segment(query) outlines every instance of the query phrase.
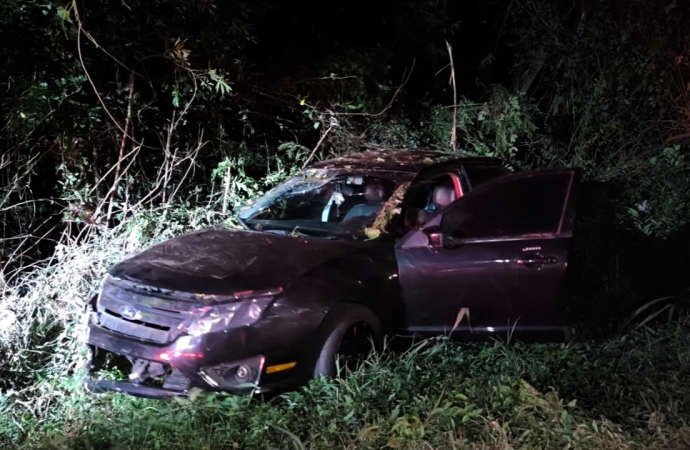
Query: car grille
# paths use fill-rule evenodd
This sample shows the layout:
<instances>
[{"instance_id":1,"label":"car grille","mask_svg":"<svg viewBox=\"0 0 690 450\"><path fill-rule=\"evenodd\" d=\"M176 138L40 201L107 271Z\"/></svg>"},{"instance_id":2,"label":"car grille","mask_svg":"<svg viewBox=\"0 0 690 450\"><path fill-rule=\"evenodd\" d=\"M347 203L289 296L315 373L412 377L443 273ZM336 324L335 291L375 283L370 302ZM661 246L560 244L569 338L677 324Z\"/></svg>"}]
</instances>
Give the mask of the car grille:
<instances>
[{"instance_id":1,"label":"car grille","mask_svg":"<svg viewBox=\"0 0 690 450\"><path fill-rule=\"evenodd\" d=\"M141 293L134 289L116 285L111 282L105 282L97 303L98 323L102 327L121 334L156 343L166 344L175 340L180 334L179 327L189 315L188 313L197 306L188 302L183 302L153 297L148 293ZM135 313L135 317L123 317L123 312Z\"/></svg>"}]
</instances>

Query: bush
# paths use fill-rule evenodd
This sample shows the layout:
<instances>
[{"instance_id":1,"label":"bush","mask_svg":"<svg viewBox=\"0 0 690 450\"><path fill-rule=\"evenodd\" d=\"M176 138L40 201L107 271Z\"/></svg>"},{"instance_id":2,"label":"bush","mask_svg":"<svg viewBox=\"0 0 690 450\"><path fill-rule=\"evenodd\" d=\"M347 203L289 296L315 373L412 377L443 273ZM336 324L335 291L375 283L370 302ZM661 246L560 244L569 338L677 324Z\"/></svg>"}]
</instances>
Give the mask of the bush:
<instances>
[{"instance_id":1,"label":"bush","mask_svg":"<svg viewBox=\"0 0 690 450\"><path fill-rule=\"evenodd\" d=\"M664 237L674 232L687 223L690 217L690 201L687 194L690 190L690 158L687 154L687 150L679 145L664 148L659 155L650 158L647 170L629 184L631 202L635 205L628 208L628 212L635 227L648 235Z\"/></svg>"}]
</instances>

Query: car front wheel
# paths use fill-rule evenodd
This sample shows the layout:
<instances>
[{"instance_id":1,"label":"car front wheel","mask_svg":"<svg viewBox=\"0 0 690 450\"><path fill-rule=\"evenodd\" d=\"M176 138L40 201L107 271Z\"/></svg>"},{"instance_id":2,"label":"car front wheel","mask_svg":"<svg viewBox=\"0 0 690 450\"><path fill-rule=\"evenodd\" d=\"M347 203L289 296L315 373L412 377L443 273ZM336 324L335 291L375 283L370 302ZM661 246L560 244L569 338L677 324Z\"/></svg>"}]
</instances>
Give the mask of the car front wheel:
<instances>
[{"instance_id":1,"label":"car front wheel","mask_svg":"<svg viewBox=\"0 0 690 450\"><path fill-rule=\"evenodd\" d=\"M335 377L346 373L357 368L372 350L380 350L382 341L381 324L376 314L364 306L352 304L342 306L330 313L324 324L327 335L315 365L314 374L315 379L320 376Z\"/></svg>"}]
</instances>

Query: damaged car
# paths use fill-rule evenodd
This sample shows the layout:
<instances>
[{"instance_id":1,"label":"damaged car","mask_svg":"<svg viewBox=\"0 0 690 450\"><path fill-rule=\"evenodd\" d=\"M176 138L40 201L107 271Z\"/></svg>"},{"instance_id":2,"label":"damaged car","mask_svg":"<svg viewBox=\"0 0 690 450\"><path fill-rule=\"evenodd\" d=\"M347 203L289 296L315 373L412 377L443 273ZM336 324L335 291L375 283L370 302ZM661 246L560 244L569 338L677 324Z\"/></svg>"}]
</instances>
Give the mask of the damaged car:
<instances>
[{"instance_id":1,"label":"damaged car","mask_svg":"<svg viewBox=\"0 0 690 450\"><path fill-rule=\"evenodd\" d=\"M94 392L117 391L139 396L160 398L187 395L193 388L235 394L276 392L298 386L317 376L337 376L339 368L381 344L384 334L425 337L445 334L465 341L510 335L525 340L563 339L566 330L561 295L574 223L577 173L573 168L510 172L498 159L431 152L366 151L315 163L244 208L235 216L242 229L218 225L161 242L111 267L99 293L88 301L88 343L92 356L86 387Z\"/></svg>"}]
</instances>

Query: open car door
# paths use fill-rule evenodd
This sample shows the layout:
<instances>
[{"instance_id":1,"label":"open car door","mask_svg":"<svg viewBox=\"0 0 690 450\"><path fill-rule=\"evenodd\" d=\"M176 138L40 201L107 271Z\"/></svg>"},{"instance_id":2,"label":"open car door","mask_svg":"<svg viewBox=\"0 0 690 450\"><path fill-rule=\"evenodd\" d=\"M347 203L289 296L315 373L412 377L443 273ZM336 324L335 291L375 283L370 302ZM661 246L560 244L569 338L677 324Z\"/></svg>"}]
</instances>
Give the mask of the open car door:
<instances>
[{"instance_id":1,"label":"open car door","mask_svg":"<svg viewBox=\"0 0 690 450\"><path fill-rule=\"evenodd\" d=\"M559 169L515 173L498 178L473 190L442 209L419 229L412 230L397 243L396 250L406 321L406 331L426 335L455 332L454 336L468 338L467 333L496 333L504 336L513 332L515 337L545 339L562 337L564 323L561 293L575 217L575 170Z\"/></svg>"}]
</instances>

